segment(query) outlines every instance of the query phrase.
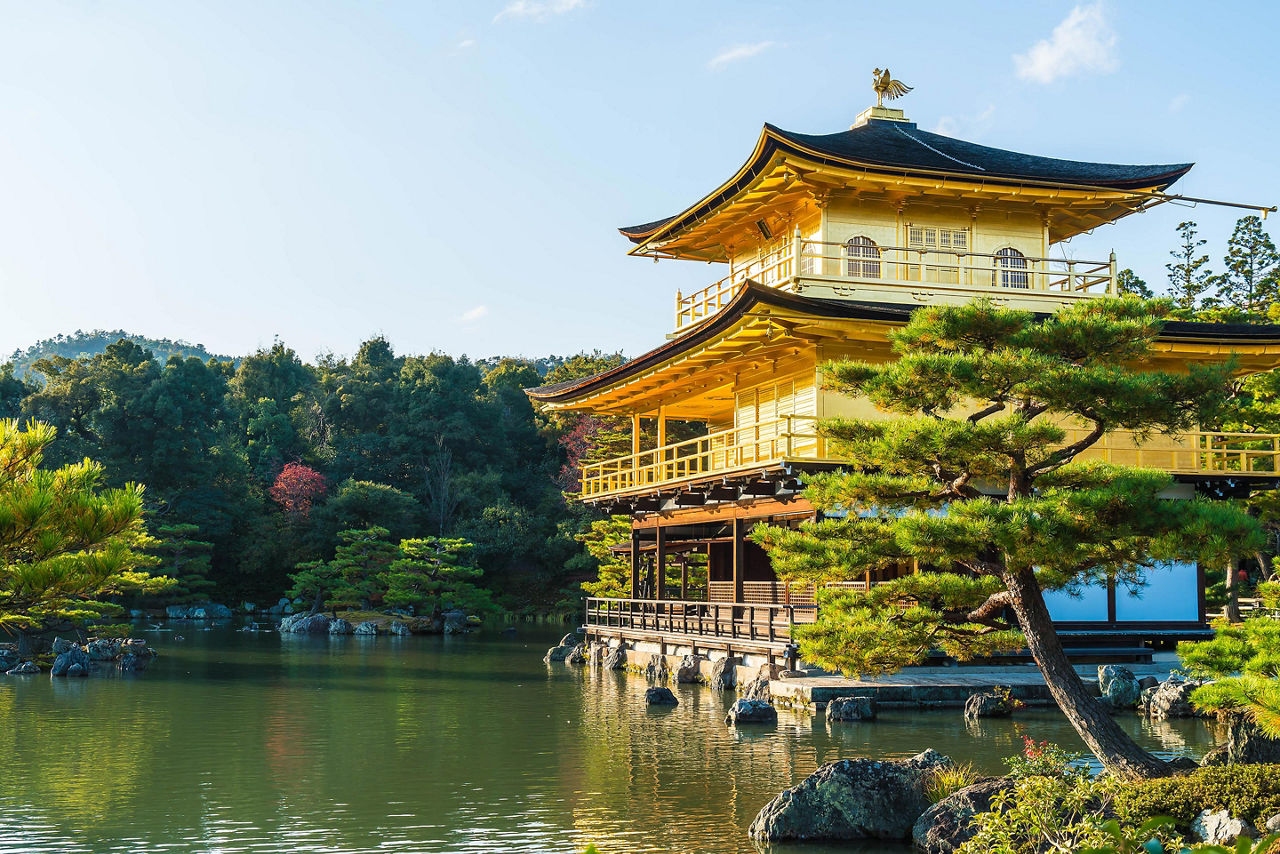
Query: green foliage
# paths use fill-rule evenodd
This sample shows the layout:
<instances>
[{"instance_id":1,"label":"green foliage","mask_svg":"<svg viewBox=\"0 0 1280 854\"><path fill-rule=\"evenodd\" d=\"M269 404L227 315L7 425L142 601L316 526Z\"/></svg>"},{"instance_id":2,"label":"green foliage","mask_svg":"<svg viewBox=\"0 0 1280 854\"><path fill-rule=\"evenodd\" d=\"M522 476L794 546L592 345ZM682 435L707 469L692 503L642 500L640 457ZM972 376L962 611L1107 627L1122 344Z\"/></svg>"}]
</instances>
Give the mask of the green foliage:
<instances>
[{"instance_id":1,"label":"green foliage","mask_svg":"<svg viewBox=\"0 0 1280 854\"><path fill-rule=\"evenodd\" d=\"M18 375L26 373L40 360L61 357L74 360L90 358L104 352L108 346L121 340L126 340L154 353L163 361L172 356L183 358L193 356L205 361L212 359L229 362L231 358L210 353L203 345L164 338L152 338L119 330L94 330L87 332L78 330L69 336L61 334L38 342L22 350L16 350L10 358Z\"/></svg>"},{"instance_id":2,"label":"green foliage","mask_svg":"<svg viewBox=\"0 0 1280 854\"><path fill-rule=\"evenodd\" d=\"M461 608L469 614L491 613L497 610L488 591L473 583L483 574L481 570L467 563L467 554L474 548L468 541L458 538L425 537L400 541L399 556L378 579L384 604L391 607L411 609L415 613L437 616L449 608Z\"/></svg>"},{"instance_id":3,"label":"green foliage","mask_svg":"<svg viewBox=\"0 0 1280 854\"><path fill-rule=\"evenodd\" d=\"M1263 228L1261 218L1252 215L1241 218L1237 223L1229 240L1224 263L1225 273L1217 279L1219 299L1246 312L1264 312L1277 298L1276 272L1280 257L1270 237Z\"/></svg>"},{"instance_id":4,"label":"green foliage","mask_svg":"<svg viewBox=\"0 0 1280 854\"><path fill-rule=\"evenodd\" d=\"M312 612L319 611L323 605L335 611L341 607L366 606L383 591L378 587L380 574L389 567L398 555L397 547L388 540L388 530L379 526L363 529L349 529L338 532L338 543L333 560L300 563L290 577L294 584L287 595L312 600Z\"/></svg>"},{"instance_id":5,"label":"green foliage","mask_svg":"<svg viewBox=\"0 0 1280 854\"><path fill-rule=\"evenodd\" d=\"M1216 811L1226 809L1234 816L1246 819L1260 828L1270 816L1280 813L1280 765L1230 765L1202 768L1188 775L1134 782L1126 785L1115 795L1116 814L1123 820L1136 823L1160 816L1170 816L1180 830L1187 833L1193 820L1205 809Z\"/></svg>"},{"instance_id":6,"label":"green foliage","mask_svg":"<svg viewBox=\"0 0 1280 854\"><path fill-rule=\"evenodd\" d=\"M1059 746L1046 741L1037 742L1025 736L1023 753L1005 759L1010 776L1016 778L1039 777L1064 778L1072 778L1087 772L1079 754L1066 751Z\"/></svg>"},{"instance_id":7,"label":"green foliage","mask_svg":"<svg viewBox=\"0 0 1280 854\"><path fill-rule=\"evenodd\" d=\"M167 578L150 576L141 569L155 562L142 551L149 544L143 525L142 487L131 484L118 489L102 489L102 466L88 460L54 469L42 468L43 454L57 434L51 426L33 422L24 427L12 420L0 420L0 631L29 633L69 624L81 626L121 612L121 607L110 598L126 593L157 593L171 583Z\"/></svg>"},{"instance_id":8,"label":"green foliage","mask_svg":"<svg viewBox=\"0 0 1280 854\"><path fill-rule=\"evenodd\" d=\"M630 596L630 558L628 553L615 552L612 547L622 543L630 543L632 528L630 519L625 516L613 516L606 519L593 521L587 530L575 538L598 563L598 572L596 580L582 583L581 587L586 594L593 597L624 598Z\"/></svg>"},{"instance_id":9,"label":"green foliage","mask_svg":"<svg viewBox=\"0 0 1280 854\"><path fill-rule=\"evenodd\" d=\"M925 792L931 803L936 803L956 792L971 785L979 780L980 776L971 763L947 765L934 769L925 780Z\"/></svg>"},{"instance_id":10,"label":"green foliage","mask_svg":"<svg viewBox=\"0 0 1280 854\"><path fill-rule=\"evenodd\" d=\"M147 549L148 553L156 557L158 570L174 581L173 585L162 594L163 602L184 603L208 600L214 584L208 577L211 567L212 543L199 538L199 528L195 524L161 525L155 528L154 540Z\"/></svg>"},{"instance_id":11,"label":"green foliage","mask_svg":"<svg viewBox=\"0 0 1280 854\"><path fill-rule=\"evenodd\" d=\"M1131 269L1127 268L1119 271L1117 275L1117 289L1120 296L1147 299L1153 299L1155 295L1147 283Z\"/></svg>"},{"instance_id":12,"label":"green foliage","mask_svg":"<svg viewBox=\"0 0 1280 854\"><path fill-rule=\"evenodd\" d=\"M1207 242L1197 236L1197 223L1184 220L1176 228L1180 242L1177 249L1169 253L1174 261L1165 265L1168 271L1170 293L1176 305L1183 309L1194 309L1201 297L1212 283L1212 273L1207 266L1209 259L1207 254L1202 254L1200 248Z\"/></svg>"}]
</instances>

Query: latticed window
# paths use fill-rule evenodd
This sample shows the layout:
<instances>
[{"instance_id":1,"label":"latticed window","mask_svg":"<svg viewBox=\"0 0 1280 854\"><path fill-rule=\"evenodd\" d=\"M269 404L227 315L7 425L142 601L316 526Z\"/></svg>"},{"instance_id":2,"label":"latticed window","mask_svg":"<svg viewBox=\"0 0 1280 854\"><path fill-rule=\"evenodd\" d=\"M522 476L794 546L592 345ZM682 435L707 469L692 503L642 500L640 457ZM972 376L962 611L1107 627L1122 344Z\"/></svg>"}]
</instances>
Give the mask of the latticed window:
<instances>
[{"instance_id":1,"label":"latticed window","mask_svg":"<svg viewBox=\"0 0 1280 854\"><path fill-rule=\"evenodd\" d=\"M997 250L995 260L998 273L998 283L1000 287L1026 289L1030 288L1029 282L1028 263L1026 257L1019 250L1009 247Z\"/></svg>"},{"instance_id":2,"label":"latticed window","mask_svg":"<svg viewBox=\"0 0 1280 854\"><path fill-rule=\"evenodd\" d=\"M846 276L860 278L881 278L880 250L876 243L867 236L854 236L847 241L844 248L846 259Z\"/></svg>"},{"instance_id":3,"label":"latticed window","mask_svg":"<svg viewBox=\"0 0 1280 854\"><path fill-rule=\"evenodd\" d=\"M965 251L969 248L968 231L964 229L953 229L907 225L908 247L912 248L956 250Z\"/></svg>"}]
</instances>

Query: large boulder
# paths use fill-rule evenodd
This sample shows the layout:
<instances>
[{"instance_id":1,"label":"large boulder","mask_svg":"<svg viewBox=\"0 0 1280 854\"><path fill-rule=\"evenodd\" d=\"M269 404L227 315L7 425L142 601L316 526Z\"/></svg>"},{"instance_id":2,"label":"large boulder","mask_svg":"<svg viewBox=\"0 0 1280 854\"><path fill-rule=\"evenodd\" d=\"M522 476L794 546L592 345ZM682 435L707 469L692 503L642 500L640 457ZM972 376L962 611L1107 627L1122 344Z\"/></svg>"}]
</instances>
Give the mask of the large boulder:
<instances>
[{"instance_id":1,"label":"large boulder","mask_svg":"<svg viewBox=\"0 0 1280 854\"><path fill-rule=\"evenodd\" d=\"M649 687L645 693L645 701L647 705L655 705L674 706L678 705L678 700L670 689L664 686Z\"/></svg>"},{"instance_id":2,"label":"large boulder","mask_svg":"<svg viewBox=\"0 0 1280 854\"><path fill-rule=\"evenodd\" d=\"M606 644L598 641L591 644L588 653L588 663L592 668L600 668L610 650Z\"/></svg>"},{"instance_id":3,"label":"large boulder","mask_svg":"<svg viewBox=\"0 0 1280 854\"><path fill-rule=\"evenodd\" d=\"M60 655L69 651L77 646L74 642L60 637L54 639L51 650L54 655Z\"/></svg>"},{"instance_id":4,"label":"large boulder","mask_svg":"<svg viewBox=\"0 0 1280 854\"><path fill-rule=\"evenodd\" d=\"M1128 668L1117 665L1103 665L1098 668L1098 683L1103 701L1114 709L1131 709L1138 705L1141 695L1142 687L1133 672Z\"/></svg>"},{"instance_id":5,"label":"large boulder","mask_svg":"<svg viewBox=\"0 0 1280 854\"><path fill-rule=\"evenodd\" d=\"M574 647L579 643L579 639L575 633L567 633L560 641L558 646Z\"/></svg>"},{"instance_id":6,"label":"large boulder","mask_svg":"<svg viewBox=\"0 0 1280 854\"><path fill-rule=\"evenodd\" d=\"M585 644L580 643L573 647L573 648L565 659L566 663L573 665L581 665L586 664L588 660L587 653L587 648Z\"/></svg>"},{"instance_id":7,"label":"large boulder","mask_svg":"<svg viewBox=\"0 0 1280 854\"><path fill-rule=\"evenodd\" d=\"M6 675L35 675L41 672L39 666L32 661L26 661L18 664L6 671Z\"/></svg>"},{"instance_id":8,"label":"large boulder","mask_svg":"<svg viewBox=\"0 0 1280 854\"><path fill-rule=\"evenodd\" d=\"M314 614L301 613L287 617L280 623L280 631L284 633L307 634L328 634L331 620L327 615L318 613Z\"/></svg>"},{"instance_id":9,"label":"large boulder","mask_svg":"<svg viewBox=\"0 0 1280 854\"><path fill-rule=\"evenodd\" d=\"M92 666L91 658L80 646L73 646L56 657L51 670L51 676L57 677L66 676L87 676Z\"/></svg>"},{"instance_id":10,"label":"large boulder","mask_svg":"<svg viewBox=\"0 0 1280 854\"><path fill-rule=\"evenodd\" d=\"M966 720L975 720L980 718L1001 717L1008 717L1013 711L1008 693L1002 692L980 692L971 695L967 700L964 709L964 716Z\"/></svg>"},{"instance_id":11,"label":"large boulder","mask_svg":"<svg viewBox=\"0 0 1280 854\"><path fill-rule=\"evenodd\" d=\"M1213 845L1224 845L1232 843L1240 837L1257 838L1257 832L1247 820L1232 817L1227 810L1213 811L1205 808L1192 823L1192 832L1200 841Z\"/></svg>"},{"instance_id":12,"label":"large boulder","mask_svg":"<svg viewBox=\"0 0 1280 854\"><path fill-rule=\"evenodd\" d=\"M122 653L116 660L115 665L120 672L140 672L145 671L155 656L153 651L147 651L152 654L129 652Z\"/></svg>"},{"instance_id":13,"label":"large boulder","mask_svg":"<svg viewBox=\"0 0 1280 854\"><path fill-rule=\"evenodd\" d=\"M549 649L545 655L543 660L545 663L562 662L566 660L571 652L576 649L576 645L574 646L559 645ZM398 624L393 624L393 627Z\"/></svg>"},{"instance_id":14,"label":"large boulder","mask_svg":"<svg viewBox=\"0 0 1280 854\"><path fill-rule=\"evenodd\" d=\"M354 626L352 633L355 635L369 636L378 634L377 624L372 621L364 621Z\"/></svg>"},{"instance_id":15,"label":"large boulder","mask_svg":"<svg viewBox=\"0 0 1280 854\"><path fill-rule=\"evenodd\" d=\"M457 634L466 633L468 626L468 617L465 611L460 609L452 609L442 613L442 629L444 634Z\"/></svg>"},{"instance_id":16,"label":"large boulder","mask_svg":"<svg viewBox=\"0 0 1280 854\"><path fill-rule=\"evenodd\" d=\"M228 619L233 616L233 612L231 608L223 604L211 603L203 603L202 608L204 609L207 619Z\"/></svg>"},{"instance_id":17,"label":"large boulder","mask_svg":"<svg viewBox=\"0 0 1280 854\"><path fill-rule=\"evenodd\" d=\"M953 793L928 808L915 823L912 830L912 837L915 848L928 854L950 854L974 836L969 823L975 814L989 811L992 803L996 796L1012 788L1013 783L1006 778L996 778L981 781Z\"/></svg>"},{"instance_id":18,"label":"large boulder","mask_svg":"<svg viewBox=\"0 0 1280 854\"><path fill-rule=\"evenodd\" d=\"M829 721L863 721L874 720L877 715L877 711L875 699L869 696L849 696L835 698L828 702L826 716Z\"/></svg>"},{"instance_id":19,"label":"large boulder","mask_svg":"<svg viewBox=\"0 0 1280 854\"><path fill-rule=\"evenodd\" d=\"M772 725L777 723L777 711L768 701L753 699L744 699L740 698L734 702L725 719L726 724L737 726L744 724L761 724Z\"/></svg>"},{"instance_id":20,"label":"large boulder","mask_svg":"<svg viewBox=\"0 0 1280 854\"><path fill-rule=\"evenodd\" d=\"M881 761L867 759L841 760L824 765L796 786L784 791L762 809L751 825L750 836L758 841L810 840L909 839L916 821L932 805L925 790L928 775L937 769L952 764L950 759L932 750L927 750L907 760Z\"/></svg>"},{"instance_id":21,"label":"large boulder","mask_svg":"<svg viewBox=\"0 0 1280 854\"><path fill-rule=\"evenodd\" d=\"M618 645L606 654L602 663L604 669L616 671L625 669L627 665L627 644L623 641L619 641Z\"/></svg>"},{"instance_id":22,"label":"large boulder","mask_svg":"<svg viewBox=\"0 0 1280 854\"><path fill-rule=\"evenodd\" d=\"M337 618L330 621L327 630L329 635L350 635L354 633L353 625L345 619Z\"/></svg>"},{"instance_id":23,"label":"large boulder","mask_svg":"<svg viewBox=\"0 0 1280 854\"><path fill-rule=\"evenodd\" d=\"M1190 694L1202 683L1191 680L1181 680L1172 677L1154 690L1146 707L1147 713L1153 718L1180 718L1197 717L1201 715L1190 702Z\"/></svg>"},{"instance_id":24,"label":"large boulder","mask_svg":"<svg viewBox=\"0 0 1280 854\"><path fill-rule=\"evenodd\" d=\"M683 657L674 675L675 682L682 684L691 684L700 682L702 679L700 667L704 657L694 654L690 654Z\"/></svg>"},{"instance_id":25,"label":"large boulder","mask_svg":"<svg viewBox=\"0 0 1280 854\"><path fill-rule=\"evenodd\" d=\"M1275 834L1280 833L1280 813L1277 813L1266 820L1264 827L1268 834Z\"/></svg>"},{"instance_id":26,"label":"large boulder","mask_svg":"<svg viewBox=\"0 0 1280 854\"><path fill-rule=\"evenodd\" d=\"M733 690L736 686L736 672L740 659L733 657L721 657L712 663L711 672L707 683L715 690Z\"/></svg>"},{"instance_id":27,"label":"large boulder","mask_svg":"<svg viewBox=\"0 0 1280 854\"><path fill-rule=\"evenodd\" d=\"M1206 766L1238 764L1280 764L1280 740L1268 738L1253 723L1241 718L1234 718L1227 723L1227 740L1209 752L1202 760L1202 764Z\"/></svg>"},{"instance_id":28,"label":"large boulder","mask_svg":"<svg viewBox=\"0 0 1280 854\"><path fill-rule=\"evenodd\" d=\"M189 607L178 605L170 605L165 608L166 617L170 619L185 619L188 617Z\"/></svg>"},{"instance_id":29,"label":"large boulder","mask_svg":"<svg viewBox=\"0 0 1280 854\"><path fill-rule=\"evenodd\" d=\"M96 639L90 641L85 648L91 660L96 661L109 661L114 659L120 652L121 646L119 642L106 639Z\"/></svg>"},{"instance_id":30,"label":"large boulder","mask_svg":"<svg viewBox=\"0 0 1280 854\"><path fill-rule=\"evenodd\" d=\"M4 647L0 647L0 671L6 671L17 666L21 662L21 657L15 648L7 645Z\"/></svg>"},{"instance_id":31,"label":"large boulder","mask_svg":"<svg viewBox=\"0 0 1280 854\"><path fill-rule=\"evenodd\" d=\"M391 635L399 637L407 637L412 635L411 627L407 623L397 620L391 622L388 630Z\"/></svg>"},{"instance_id":32,"label":"large boulder","mask_svg":"<svg viewBox=\"0 0 1280 854\"><path fill-rule=\"evenodd\" d=\"M769 664L763 664L759 669L754 679L742 686L741 693L743 698L767 701L771 701L770 681L776 674L776 668Z\"/></svg>"}]
</instances>

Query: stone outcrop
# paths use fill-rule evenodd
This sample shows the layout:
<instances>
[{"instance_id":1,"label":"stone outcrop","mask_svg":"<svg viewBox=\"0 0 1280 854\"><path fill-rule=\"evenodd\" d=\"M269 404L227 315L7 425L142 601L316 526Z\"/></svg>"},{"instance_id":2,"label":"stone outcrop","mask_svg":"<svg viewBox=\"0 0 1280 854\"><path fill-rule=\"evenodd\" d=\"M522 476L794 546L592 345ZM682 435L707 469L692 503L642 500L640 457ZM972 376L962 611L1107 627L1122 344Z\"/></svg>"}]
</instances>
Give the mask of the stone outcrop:
<instances>
[{"instance_id":1,"label":"stone outcrop","mask_svg":"<svg viewBox=\"0 0 1280 854\"><path fill-rule=\"evenodd\" d=\"M576 648L576 643L574 646L558 645L549 649L543 659L544 663L562 662L566 660L571 652Z\"/></svg>"},{"instance_id":2,"label":"stone outcrop","mask_svg":"<svg viewBox=\"0 0 1280 854\"><path fill-rule=\"evenodd\" d=\"M1213 811L1206 809L1194 819L1191 826L1193 834L1201 841L1213 845L1221 845L1233 843L1238 837L1257 838L1257 833L1248 821L1231 816L1227 810Z\"/></svg>"},{"instance_id":3,"label":"stone outcrop","mask_svg":"<svg viewBox=\"0 0 1280 854\"><path fill-rule=\"evenodd\" d=\"M975 814L989 811L993 798L1014 786L1007 778L995 778L981 781L953 793L928 808L915 823L912 830L912 838L915 848L928 854L951 854L972 837L973 833L969 826L970 821Z\"/></svg>"},{"instance_id":4,"label":"stone outcrop","mask_svg":"<svg viewBox=\"0 0 1280 854\"><path fill-rule=\"evenodd\" d=\"M372 621L365 621L354 626L352 632L355 635L369 636L378 634L378 628L376 623Z\"/></svg>"},{"instance_id":5,"label":"stone outcrop","mask_svg":"<svg viewBox=\"0 0 1280 854\"><path fill-rule=\"evenodd\" d=\"M1159 686L1160 680L1155 676L1146 676L1138 679L1138 684L1141 690L1144 691L1149 688L1155 688Z\"/></svg>"},{"instance_id":6,"label":"stone outcrop","mask_svg":"<svg viewBox=\"0 0 1280 854\"><path fill-rule=\"evenodd\" d=\"M695 654L690 654L683 657L674 674L674 680L679 684L694 684L702 681L700 666L704 658Z\"/></svg>"},{"instance_id":7,"label":"stone outcrop","mask_svg":"<svg viewBox=\"0 0 1280 854\"><path fill-rule=\"evenodd\" d=\"M952 764L950 759L931 749L906 760L880 761L866 759L842 760L824 765L796 786L784 791L762 809L751 825L750 836L759 841L809 840L910 839L915 822L931 805L925 790L927 776L934 770Z\"/></svg>"},{"instance_id":8,"label":"stone outcrop","mask_svg":"<svg viewBox=\"0 0 1280 854\"><path fill-rule=\"evenodd\" d=\"M327 630L329 635L350 635L354 633L354 628L350 622L341 618L337 618L330 621Z\"/></svg>"},{"instance_id":9,"label":"stone outcrop","mask_svg":"<svg viewBox=\"0 0 1280 854\"><path fill-rule=\"evenodd\" d=\"M14 676L21 675L35 675L41 672L39 666L32 661L26 661L18 664L6 671L6 675Z\"/></svg>"},{"instance_id":10,"label":"stone outcrop","mask_svg":"<svg viewBox=\"0 0 1280 854\"><path fill-rule=\"evenodd\" d=\"M320 613L315 614L302 613L285 617L281 622L279 629L280 633L311 634L328 634L331 620L328 615Z\"/></svg>"},{"instance_id":11,"label":"stone outcrop","mask_svg":"<svg viewBox=\"0 0 1280 854\"><path fill-rule=\"evenodd\" d=\"M627 646L625 641L619 641L618 645L606 654L601 665L604 669L616 671L625 669L627 665Z\"/></svg>"},{"instance_id":12,"label":"stone outcrop","mask_svg":"<svg viewBox=\"0 0 1280 854\"><path fill-rule=\"evenodd\" d=\"M765 663L759 669L757 675L754 679L742 686L741 693L744 699L771 701L772 697L770 687L770 680L776 676L776 666Z\"/></svg>"},{"instance_id":13,"label":"stone outcrop","mask_svg":"<svg viewBox=\"0 0 1280 854\"><path fill-rule=\"evenodd\" d=\"M442 613L443 634L460 634L465 633L468 629L468 616L465 611L458 609L452 609Z\"/></svg>"},{"instance_id":14,"label":"stone outcrop","mask_svg":"<svg viewBox=\"0 0 1280 854\"><path fill-rule=\"evenodd\" d=\"M232 609L225 605L209 602L190 605L172 605L165 607L166 615L169 619L212 620L230 619L233 615Z\"/></svg>"},{"instance_id":15,"label":"stone outcrop","mask_svg":"<svg viewBox=\"0 0 1280 854\"><path fill-rule=\"evenodd\" d=\"M1144 706L1147 713L1154 718L1184 718L1201 716L1190 701L1190 695L1201 683L1189 680L1184 681L1172 677L1157 687L1151 694Z\"/></svg>"},{"instance_id":16,"label":"stone outcrop","mask_svg":"<svg viewBox=\"0 0 1280 854\"><path fill-rule=\"evenodd\" d=\"M723 657L713 661L708 683L714 690L733 690L736 686L736 669L741 660L735 657Z\"/></svg>"},{"instance_id":17,"label":"stone outcrop","mask_svg":"<svg viewBox=\"0 0 1280 854\"><path fill-rule=\"evenodd\" d=\"M726 725L739 726L745 724L759 724L772 725L777 723L777 710L768 702L763 700L739 698L733 703L725 719Z\"/></svg>"},{"instance_id":18,"label":"stone outcrop","mask_svg":"<svg viewBox=\"0 0 1280 854\"><path fill-rule=\"evenodd\" d=\"M645 701L647 705L651 705L674 706L678 705L678 700L670 689L664 686L649 687L645 693Z\"/></svg>"},{"instance_id":19,"label":"stone outcrop","mask_svg":"<svg viewBox=\"0 0 1280 854\"><path fill-rule=\"evenodd\" d=\"M7 671L18 666L21 661L21 657L17 651L16 644L4 644L0 646L0 671Z\"/></svg>"},{"instance_id":20,"label":"stone outcrop","mask_svg":"<svg viewBox=\"0 0 1280 854\"><path fill-rule=\"evenodd\" d=\"M665 656L654 652L650 657L644 669L644 676L649 680L661 683L667 681L669 676L669 672Z\"/></svg>"},{"instance_id":21,"label":"stone outcrop","mask_svg":"<svg viewBox=\"0 0 1280 854\"><path fill-rule=\"evenodd\" d=\"M1102 700L1113 709L1131 709L1138 705L1142 690L1138 679L1130 669L1119 665L1103 665L1098 668L1098 682Z\"/></svg>"},{"instance_id":22,"label":"stone outcrop","mask_svg":"<svg viewBox=\"0 0 1280 854\"><path fill-rule=\"evenodd\" d=\"M848 696L835 698L828 702L826 710L826 716L829 721L865 721L874 720L878 714L874 698L869 696Z\"/></svg>"},{"instance_id":23,"label":"stone outcrop","mask_svg":"<svg viewBox=\"0 0 1280 854\"><path fill-rule=\"evenodd\" d=\"M121 652L121 642L104 639L96 639L91 641L86 645L85 650L91 660L95 662L110 661L116 658Z\"/></svg>"},{"instance_id":24,"label":"stone outcrop","mask_svg":"<svg viewBox=\"0 0 1280 854\"><path fill-rule=\"evenodd\" d=\"M69 649L56 656L54 663L50 672L51 676L57 677L64 676L87 676L92 667L92 661L87 653L77 645L72 645Z\"/></svg>"},{"instance_id":25,"label":"stone outcrop","mask_svg":"<svg viewBox=\"0 0 1280 854\"><path fill-rule=\"evenodd\" d=\"M1206 766L1236 764L1280 764L1280 740L1272 739L1263 735L1253 723L1243 719L1233 719L1227 723L1227 736L1226 741L1209 752L1202 760L1202 765Z\"/></svg>"},{"instance_id":26,"label":"stone outcrop","mask_svg":"<svg viewBox=\"0 0 1280 854\"><path fill-rule=\"evenodd\" d=\"M601 667L604 660L609 651L607 644L598 641L591 644L588 653L588 662L591 667L596 668Z\"/></svg>"},{"instance_id":27,"label":"stone outcrop","mask_svg":"<svg viewBox=\"0 0 1280 854\"><path fill-rule=\"evenodd\" d=\"M391 622L388 628L389 635L403 637L407 637L412 635L412 631L410 627L407 623L398 620Z\"/></svg>"},{"instance_id":28,"label":"stone outcrop","mask_svg":"<svg viewBox=\"0 0 1280 854\"><path fill-rule=\"evenodd\" d=\"M964 709L964 716L966 720L975 720L980 718L1003 717L1009 716L1013 710L1008 694L1003 692L982 692L973 694L967 699Z\"/></svg>"},{"instance_id":29,"label":"stone outcrop","mask_svg":"<svg viewBox=\"0 0 1280 854\"><path fill-rule=\"evenodd\" d=\"M567 664L576 665L582 665L587 663L587 648L585 644L579 643L572 648L565 659Z\"/></svg>"},{"instance_id":30,"label":"stone outcrop","mask_svg":"<svg viewBox=\"0 0 1280 854\"><path fill-rule=\"evenodd\" d=\"M572 647L576 646L579 642L578 636L574 633L569 633L562 637L562 638L557 645L560 646Z\"/></svg>"}]
</instances>

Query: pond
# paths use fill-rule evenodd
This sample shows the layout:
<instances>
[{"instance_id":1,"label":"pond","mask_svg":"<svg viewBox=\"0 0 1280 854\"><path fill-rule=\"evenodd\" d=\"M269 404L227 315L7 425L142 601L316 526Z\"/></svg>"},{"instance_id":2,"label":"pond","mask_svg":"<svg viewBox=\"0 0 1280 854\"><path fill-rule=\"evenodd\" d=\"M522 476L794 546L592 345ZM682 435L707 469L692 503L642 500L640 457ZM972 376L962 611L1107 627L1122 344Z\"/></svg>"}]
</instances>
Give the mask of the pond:
<instances>
[{"instance_id":1,"label":"pond","mask_svg":"<svg viewBox=\"0 0 1280 854\"><path fill-rule=\"evenodd\" d=\"M824 762L847 757L904 757L930 747L994 773L1027 735L1082 749L1062 717L1045 710L968 728L958 711L886 710L875 723L827 723L822 715L782 710L777 730L738 733L722 723L732 697L700 687L680 686L678 708L652 712L643 705L643 678L540 661L559 633L529 627L513 638L493 634L455 638L306 638L177 625L175 631L143 633L162 655L141 677L74 679L0 676L0 850L8 852L482 852L505 851L580 854L591 841L603 852L755 852L745 832L760 806ZM1120 720L1143 744L1165 755L1202 755L1212 744L1212 732L1200 721L1149 723L1128 715ZM773 846L777 854L829 854L834 851L903 851L882 845L855 847Z\"/></svg>"}]
</instances>

